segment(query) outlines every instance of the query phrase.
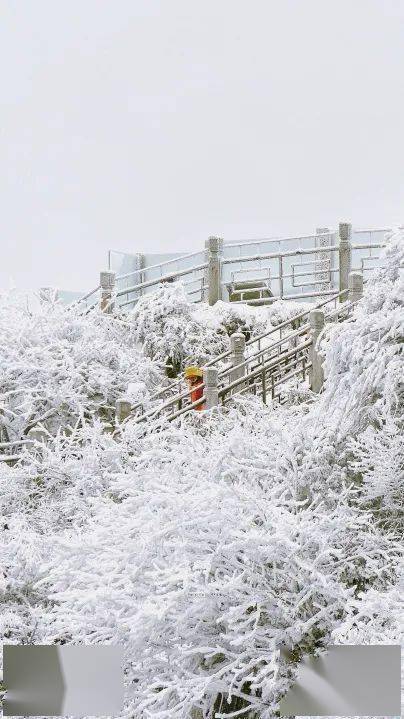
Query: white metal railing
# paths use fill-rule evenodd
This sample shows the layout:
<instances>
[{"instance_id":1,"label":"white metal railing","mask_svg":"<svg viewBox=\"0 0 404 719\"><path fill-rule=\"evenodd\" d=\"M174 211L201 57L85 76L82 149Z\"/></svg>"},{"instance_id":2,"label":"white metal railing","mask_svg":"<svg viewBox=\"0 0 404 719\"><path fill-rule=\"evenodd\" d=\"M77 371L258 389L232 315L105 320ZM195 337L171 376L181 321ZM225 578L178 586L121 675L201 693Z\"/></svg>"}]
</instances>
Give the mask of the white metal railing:
<instances>
[{"instance_id":1,"label":"white metal railing","mask_svg":"<svg viewBox=\"0 0 404 719\"><path fill-rule=\"evenodd\" d=\"M286 349L280 350L285 346L289 349L289 345L308 332L308 319L310 312L314 309L322 309L331 304L337 305L347 294L345 290L341 292L333 292L333 296L328 298L287 320L248 340L245 344L248 355L240 365L224 364L231 359L232 350L230 349L218 355L205 363L205 367L218 367L219 396L227 397L226 383L233 373L242 367L247 369L259 365L262 371L262 358L266 358L264 364L276 357ZM191 402L189 391L183 379L179 379L160 389L148 401L156 405L145 412L141 401L132 407L131 415L139 422L166 417L170 420L183 414L196 406L203 403L202 399L195 404ZM346 314L354 304L345 302L331 311L327 312L326 319ZM228 387L229 392L237 387L237 383ZM306 365L304 371L309 368L305 359Z\"/></svg>"},{"instance_id":2,"label":"white metal railing","mask_svg":"<svg viewBox=\"0 0 404 719\"><path fill-rule=\"evenodd\" d=\"M266 404L269 395L275 401L282 401L281 392L282 386L292 378L301 375L304 382L311 365L308 351L312 343L310 332L309 322L246 358L240 364L227 367L219 373L218 382L218 390L219 404L226 404L236 394L242 394L246 392L251 392L261 397ZM175 396L165 401L161 405L138 416L136 422L152 421L158 424L173 420L205 403L206 399L206 388L204 383L197 386L204 391L202 397L194 402L191 401L189 389L181 391ZM351 314L357 302L346 302L329 315L328 319L332 320L345 318ZM234 373L240 369L244 371L243 375L232 380ZM293 318L289 324L297 319Z\"/></svg>"},{"instance_id":3,"label":"white metal railing","mask_svg":"<svg viewBox=\"0 0 404 719\"><path fill-rule=\"evenodd\" d=\"M253 304L270 304L278 299L305 300L329 296L338 289L342 289L345 281L340 272L341 254L341 224L339 230L319 229L316 233L272 238L261 238L223 244L220 250L212 253L210 243L202 250L170 258L117 275L114 279L114 294L117 304L124 309L134 306L140 297L154 290L163 282L182 280L189 299L195 302L209 299L211 305L220 298L227 300L232 293L232 301ZM362 270L366 276L380 259L379 249L384 246L384 235L390 228L369 228L350 231L349 249L350 253L350 269ZM96 304L104 289L100 285L78 301L89 309ZM243 274L256 280L256 285L252 282L249 289L237 288ZM131 278L140 280L124 286ZM262 289L262 274L265 278L266 287ZM92 298L96 301L92 304L87 303ZM250 252L255 246L257 253ZM217 288L212 287L217 282ZM196 262L199 257L202 261Z\"/></svg>"},{"instance_id":4,"label":"white metal railing","mask_svg":"<svg viewBox=\"0 0 404 719\"><path fill-rule=\"evenodd\" d=\"M118 297L141 290L145 290L146 289L162 282L169 282L194 273L207 268L207 263L203 263L198 265L168 274L159 278L158 280L152 279L124 289L116 292L116 296Z\"/></svg>"},{"instance_id":5,"label":"white metal railing","mask_svg":"<svg viewBox=\"0 0 404 719\"><path fill-rule=\"evenodd\" d=\"M177 264L177 265L183 261L200 256L202 254L199 250L191 253L183 255L148 266L143 268L136 269L124 274L120 274L116 275L116 280L126 279L132 276L137 274L139 275L143 273L147 270L148 271L156 269L160 270L160 276L163 276L164 272L163 269L170 265Z\"/></svg>"}]
</instances>

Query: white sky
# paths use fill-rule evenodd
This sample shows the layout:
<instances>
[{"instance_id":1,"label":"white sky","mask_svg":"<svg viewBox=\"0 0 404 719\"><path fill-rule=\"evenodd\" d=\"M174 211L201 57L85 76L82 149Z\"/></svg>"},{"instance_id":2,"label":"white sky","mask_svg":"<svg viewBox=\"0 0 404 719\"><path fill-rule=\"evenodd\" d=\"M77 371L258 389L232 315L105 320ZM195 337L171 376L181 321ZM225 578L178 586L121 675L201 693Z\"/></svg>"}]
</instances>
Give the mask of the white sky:
<instances>
[{"instance_id":1,"label":"white sky","mask_svg":"<svg viewBox=\"0 0 404 719\"><path fill-rule=\"evenodd\" d=\"M96 0L0 0L1 131L0 214L0 287L8 286L11 278L20 287L54 285L66 289L89 289L98 283L98 270L106 268L107 248L134 251L197 250L208 235L217 234L228 240L309 232L317 226L333 226L340 221L350 221L358 227L385 226L404 221L404 0Z\"/></svg>"}]
</instances>

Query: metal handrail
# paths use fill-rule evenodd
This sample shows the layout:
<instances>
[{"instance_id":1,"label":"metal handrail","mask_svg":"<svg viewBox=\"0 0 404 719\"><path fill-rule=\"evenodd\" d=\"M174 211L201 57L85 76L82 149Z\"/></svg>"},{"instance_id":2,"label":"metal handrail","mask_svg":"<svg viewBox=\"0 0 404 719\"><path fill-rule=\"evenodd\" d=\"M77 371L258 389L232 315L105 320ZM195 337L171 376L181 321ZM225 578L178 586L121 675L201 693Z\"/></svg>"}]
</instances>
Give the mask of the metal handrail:
<instances>
[{"instance_id":1,"label":"metal handrail","mask_svg":"<svg viewBox=\"0 0 404 719\"><path fill-rule=\"evenodd\" d=\"M310 328L309 322L295 331L273 343L268 347L259 350L255 353L247 358L242 362L237 365L227 368L220 374L220 378L222 379L230 374L234 371L241 368L246 367L254 361L259 359L261 357L263 358L265 354L272 351L283 344L308 332Z\"/></svg>"},{"instance_id":2,"label":"metal handrail","mask_svg":"<svg viewBox=\"0 0 404 719\"><path fill-rule=\"evenodd\" d=\"M244 385L262 374L282 365L289 358L295 356L299 352L307 348L313 343L310 337L303 342L286 351L281 352L274 357L272 353L275 349L301 336L307 335L311 325L307 323L294 331L288 334L265 348L254 353L237 365L225 368L220 373L218 379L219 383L218 392L220 398L225 396L237 387ZM172 397L161 405L136 418L137 423L142 421L159 417L164 411L177 404L188 400L187 404L166 417L170 421L203 403L206 399L205 395L195 402L189 402L191 392L187 390ZM263 360L247 373L228 384L224 384L225 378L238 369L245 369L254 362L258 362L261 358ZM351 311L358 301L341 305L327 317L329 318L343 314ZM308 314L309 310L281 324L285 326ZM219 356L209 363L209 367L220 358L230 355L230 351ZM280 329L280 324L264 335L266 336L272 332ZM335 299L344 294L345 290L336 294ZM309 363L305 362L304 371L309 368ZM264 355L271 353L268 359L264 361ZM198 387L203 390L206 384L202 383ZM141 405L139 404L132 409L132 413ZM286 377L276 382L277 386L281 381L285 381ZM323 306L327 301L318 305ZM299 373L303 370L298 370L295 374Z\"/></svg>"},{"instance_id":3,"label":"metal handrail","mask_svg":"<svg viewBox=\"0 0 404 719\"><path fill-rule=\"evenodd\" d=\"M241 301L236 299L232 304L246 304L252 306L258 305L256 306L271 304L279 300L296 300L308 298L322 297L326 295L334 295L337 290L334 289L330 290L320 290L315 292L311 292L291 294L274 295L274 296L266 298L250 299Z\"/></svg>"},{"instance_id":4,"label":"metal handrail","mask_svg":"<svg viewBox=\"0 0 404 719\"><path fill-rule=\"evenodd\" d=\"M311 309L318 309L333 301L338 299L348 293L347 289L340 292L333 291L333 296L316 305L314 308L310 308L286 320L264 332L252 338L246 342L246 347L249 347L256 342L260 343L261 340L273 334L278 332L309 315ZM152 401L157 399L166 393L174 390L181 385L182 380L180 379L157 391L150 399ZM205 363L204 367L210 367L230 357L232 353L231 348L213 358ZM134 411L143 405L140 401L131 409ZM288 340L291 334L287 335ZM219 379L221 374L220 372Z\"/></svg>"},{"instance_id":5,"label":"metal handrail","mask_svg":"<svg viewBox=\"0 0 404 719\"><path fill-rule=\"evenodd\" d=\"M332 235L336 233L336 230L331 230L324 233L324 235L320 235L317 233L310 233L306 235L280 237L278 238L259 238L255 240L248 240L239 242L231 243L226 243L223 247L236 247L267 243L271 242L276 243L290 241L302 240L311 239L320 236L328 235Z\"/></svg>"},{"instance_id":6,"label":"metal handrail","mask_svg":"<svg viewBox=\"0 0 404 719\"><path fill-rule=\"evenodd\" d=\"M389 228L380 228L360 229L356 229L354 230L354 234L365 233L387 232L392 231L392 229L390 226Z\"/></svg>"},{"instance_id":7,"label":"metal handrail","mask_svg":"<svg viewBox=\"0 0 404 719\"><path fill-rule=\"evenodd\" d=\"M310 337L309 339L290 350L272 359L268 364L264 364L248 374L235 380L221 388L218 393L220 398L233 390L239 385L251 380L260 375L264 371L275 368L287 359L302 350L308 347L312 344L312 340Z\"/></svg>"},{"instance_id":8,"label":"metal handrail","mask_svg":"<svg viewBox=\"0 0 404 719\"><path fill-rule=\"evenodd\" d=\"M286 360L312 344L312 339L308 338L305 342L298 344L290 350L282 353L275 357L270 358L268 362L263 362L251 372L238 378L229 384L219 389L219 398L238 386L242 385L260 375L263 371L267 371L280 365ZM295 332L288 335L274 344L250 357L242 363L234 367L228 369L224 374L230 374L232 370L236 370L247 365L265 354L265 352L272 351L276 346L280 346L284 343L300 335L307 334L310 329L309 323L308 323ZM338 308L332 315L340 315L346 311L350 312L357 304L359 300Z\"/></svg>"},{"instance_id":9,"label":"metal handrail","mask_svg":"<svg viewBox=\"0 0 404 719\"><path fill-rule=\"evenodd\" d=\"M205 250L200 250L184 255L180 255L179 257L168 260L163 262L137 269L125 274L116 276L115 280L125 279L130 276L161 267L166 265L171 264L203 254Z\"/></svg>"},{"instance_id":10,"label":"metal handrail","mask_svg":"<svg viewBox=\"0 0 404 719\"><path fill-rule=\"evenodd\" d=\"M359 243L355 244L351 244L351 248L352 250L359 249L366 249L381 248L386 246L386 243L370 243L372 244L366 243Z\"/></svg>"},{"instance_id":11,"label":"metal handrail","mask_svg":"<svg viewBox=\"0 0 404 719\"><path fill-rule=\"evenodd\" d=\"M326 253L335 253L340 251L339 245L333 244L325 247L299 248L280 252L258 253L246 256L222 257L221 266L265 260L278 259L280 266L278 275L271 278L281 284L279 298L298 299L325 295L325 291L316 293L304 293L293 295L283 295L283 280L291 277L290 273L282 274L282 262L284 258L311 255L318 257ZM192 274L208 267L208 262L193 266L152 279L138 283L130 287L120 289L116 294L117 298L157 285L162 282ZM260 238L239 243L226 243L224 247L233 248L256 245L266 243L277 243L291 241L306 240L312 238L336 235L334 229L324 233L313 233L305 235L274 238ZM164 267L206 253L206 249L186 254L148 267L141 268L116 276L116 281L133 276L140 275L148 270ZM351 250L371 249L385 247L385 242L370 242L366 243L351 243ZM85 301L102 288L99 284L98 286L71 304L72 307ZM247 300L249 305L262 304L271 304L279 297L272 297L263 299ZM355 229L355 234L363 233L389 232L392 228ZM132 304L137 300L133 299L126 302L120 306ZM340 270L331 267L330 272L335 273Z\"/></svg>"},{"instance_id":12,"label":"metal handrail","mask_svg":"<svg viewBox=\"0 0 404 719\"><path fill-rule=\"evenodd\" d=\"M195 266L162 276L156 279L149 280L145 282L120 290L116 293L116 297L118 297L146 288L150 286L157 285L165 281L179 277L181 277L206 268L208 267L208 263L202 263Z\"/></svg>"},{"instance_id":13,"label":"metal handrail","mask_svg":"<svg viewBox=\"0 0 404 719\"><path fill-rule=\"evenodd\" d=\"M293 250L285 250L284 252L268 253L258 254L254 255L225 258L222 259L222 264L235 264L257 260L268 259L277 259L281 257L290 257L298 255L315 254L325 253L330 251L339 252L339 246L331 245L325 247L305 248L301 248Z\"/></svg>"},{"instance_id":14,"label":"metal handrail","mask_svg":"<svg viewBox=\"0 0 404 719\"><path fill-rule=\"evenodd\" d=\"M242 367L244 368L260 357L294 338L306 333L309 328L308 324L274 343L270 346L261 350L247 358L240 364L226 368L220 373L218 378L222 383L225 378L234 371ZM158 407L140 416L136 421L139 421L150 418L173 405L184 400L189 399L190 394L189 390L186 390L175 395ZM132 414L141 404L140 402L132 408ZM198 385L198 389L203 389L206 385L202 383ZM279 360L279 355L274 359Z\"/></svg>"},{"instance_id":15,"label":"metal handrail","mask_svg":"<svg viewBox=\"0 0 404 719\"><path fill-rule=\"evenodd\" d=\"M251 345L255 341L259 341L264 338L273 333L274 331L282 329L293 322L299 320L308 315L312 309L319 309L335 299L336 300L348 293L348 289L340 291L333 291L333 296L322 302L313 307L307 309L298 314L293 317L286 320L267 331L257 336L252 338L246 342L246 346ZM322 295L325 293L321 293Z\"/></svg>"},{"instance_id":16,"label":"metal handrail","mask_svg":"<svg viewBox=\"0 0 404 719\"><path fill-rule=\"evenodd\" d=\"M73 301L68 307L72 307L84 301L85 301L101 289L101 285L98 285L97 287L90 291L85 295Z\"/></svg>"}]
</instances>

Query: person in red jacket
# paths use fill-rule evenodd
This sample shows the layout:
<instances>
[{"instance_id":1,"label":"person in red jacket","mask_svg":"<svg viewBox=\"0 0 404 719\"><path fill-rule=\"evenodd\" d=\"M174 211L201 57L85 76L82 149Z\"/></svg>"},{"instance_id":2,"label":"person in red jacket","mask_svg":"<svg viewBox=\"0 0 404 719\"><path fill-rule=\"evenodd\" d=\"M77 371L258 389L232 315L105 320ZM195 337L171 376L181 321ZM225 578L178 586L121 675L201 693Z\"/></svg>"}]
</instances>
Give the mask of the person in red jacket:
<instances>
[{"instance_id":1,"label":"person in red jacket","mask_svg":"<svg viewBox=\"0 0 404 719\"><path fill-rule=\"evenodd\" d=\"M185 368L185 378L188 384L190 390L190 394L191 402L194 402L202 398L204 390L203 383L203 372L201 368L194 366L190 366ZM203 410L205 407L205 402L195 407L196 410Z\"/></svg>"}]
</instances>

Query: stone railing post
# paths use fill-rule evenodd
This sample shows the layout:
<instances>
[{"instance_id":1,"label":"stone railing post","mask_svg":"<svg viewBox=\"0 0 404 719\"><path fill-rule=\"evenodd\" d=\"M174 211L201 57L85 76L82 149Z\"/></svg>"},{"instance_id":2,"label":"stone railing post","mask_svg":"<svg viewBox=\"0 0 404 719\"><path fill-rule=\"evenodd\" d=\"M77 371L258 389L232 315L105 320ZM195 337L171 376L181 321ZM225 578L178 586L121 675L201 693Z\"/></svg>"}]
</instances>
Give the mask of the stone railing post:
<instances>
[{"instance_id":1,"label":"stone railing post","mask_svg":"<svg viewBox=\"0 0 404 719\"><path fill-rule=\"evenodd\" d=\"M145 281L144 273L140 271L145 269L145 258L144 254L140 253L136 253L135 258L135 269L139 271L135 276L135 280L134 284L140 284ZM141 289L135 292L136 298L140 297L143 293Z\"/></svg>"},{"instance_id":2,"label":"stone railing post","mask_svg":"<svg viewBox=\"0 0 404 719\"><path fill-rule=\"evenodd\" d=\"M208 285L208 301L209 305L214 305L217 301L221 299L221 263L223 248L223 239L216 237L209 237L205 244L208 257L207 279Z\"/></svg>"},{"instance_id":3,"label":"stone railing post","mask_svg":"<svg viewBox=\"0 0 404 719\"><path fill-rule=\"evenodd\" d=\"M218 372L217 368L213 367L207 367L203 369L204 392L206 399L205 408L210 409L218 405L219 400L218 395Z\"/></svg>"},{"instance_id":4,"label":"stone railing post","mask_svg":"<svg viewBox=\"0 0 404 719\"><path fill-rule=\"evenodd\" d=\"M244 350L245 352L245 337L241 332L237 332L232 334L230 338L231 350L231 365L236 368L230 374L230 383L244 376L245 374L245 366L237 366L245 361Z\"/></svg>"},{"instance_id":5,"label":"stone railing post","mask_svg":"<svg viewBox=\"0 0 404 719\"><path fill-rule=\"evenodd\" d=\"M314 271L315 287L316 291L325 291L331 289L332 275L330 271L331 267L331 252L318 252L315 257L315 273ZM316 246L320 247L324 247L332 243L330 241L331 235L328 227L318 227L316 230Z\"/></svg>"},{"instance_id":6,"label":"stone railing post","mask_svg":"<svg viewBox=\"0 0 404 719\"><path fill-rule=\"evenodd\" d=\"M115 273L111 271L101 271L100 274L101 300L100 307L102 311L107 313L111 313L113 309L113 297L115 289Z\"/></svg>"},{"instance_id":7,"label":"stone railing post","mask_svg":"<svg viewBox=\"0 0 404 719\"><path fill-rule=\"evenodd\" d=\"M115 407L115 412L116 422L119 424L129 417L131 410L132 406L130 401L124 398L116 400Z\"/></svg>"},{"instance_id":8,"label":"stone railing post","mask_svg":"<svg viewBox=\"0 0 404 719\"><path fill-rule=\"evenodd\" d=\"M309 315L310 327L310 333L312 341L309 350L309 357L311 364L309 372L310 388L313 392L317 393L321 391L324 380L324 374L322 364L322 359L318 351L317 342L319 336L324 327L325 321L324 311L318 310L312 310Z\"/></svg>"},{"instance_id":9,"label":"stone railing post","mask_svg":"<svg viewBox=\"0 0 404 719\"><path fill-rule=\"evenodd\" d=\"M350 223L339 223L339 291L348 290L348 279L351 268L351 248L352 226ZM340 301L345 301L347 297L343 296Z\"/></svg>"},{"instance_id":10,"label":"stone railing post","mask_svg":"<svg viewBox=\"0 0 404 719\"><path fill-rule=\"evenodd\" d=\"M361 272L356 272L354 271L349 273L348 282L348 298L349 302L355 302L361 299L363 295L363 276Z\"/></svg>"}]
</instances>

